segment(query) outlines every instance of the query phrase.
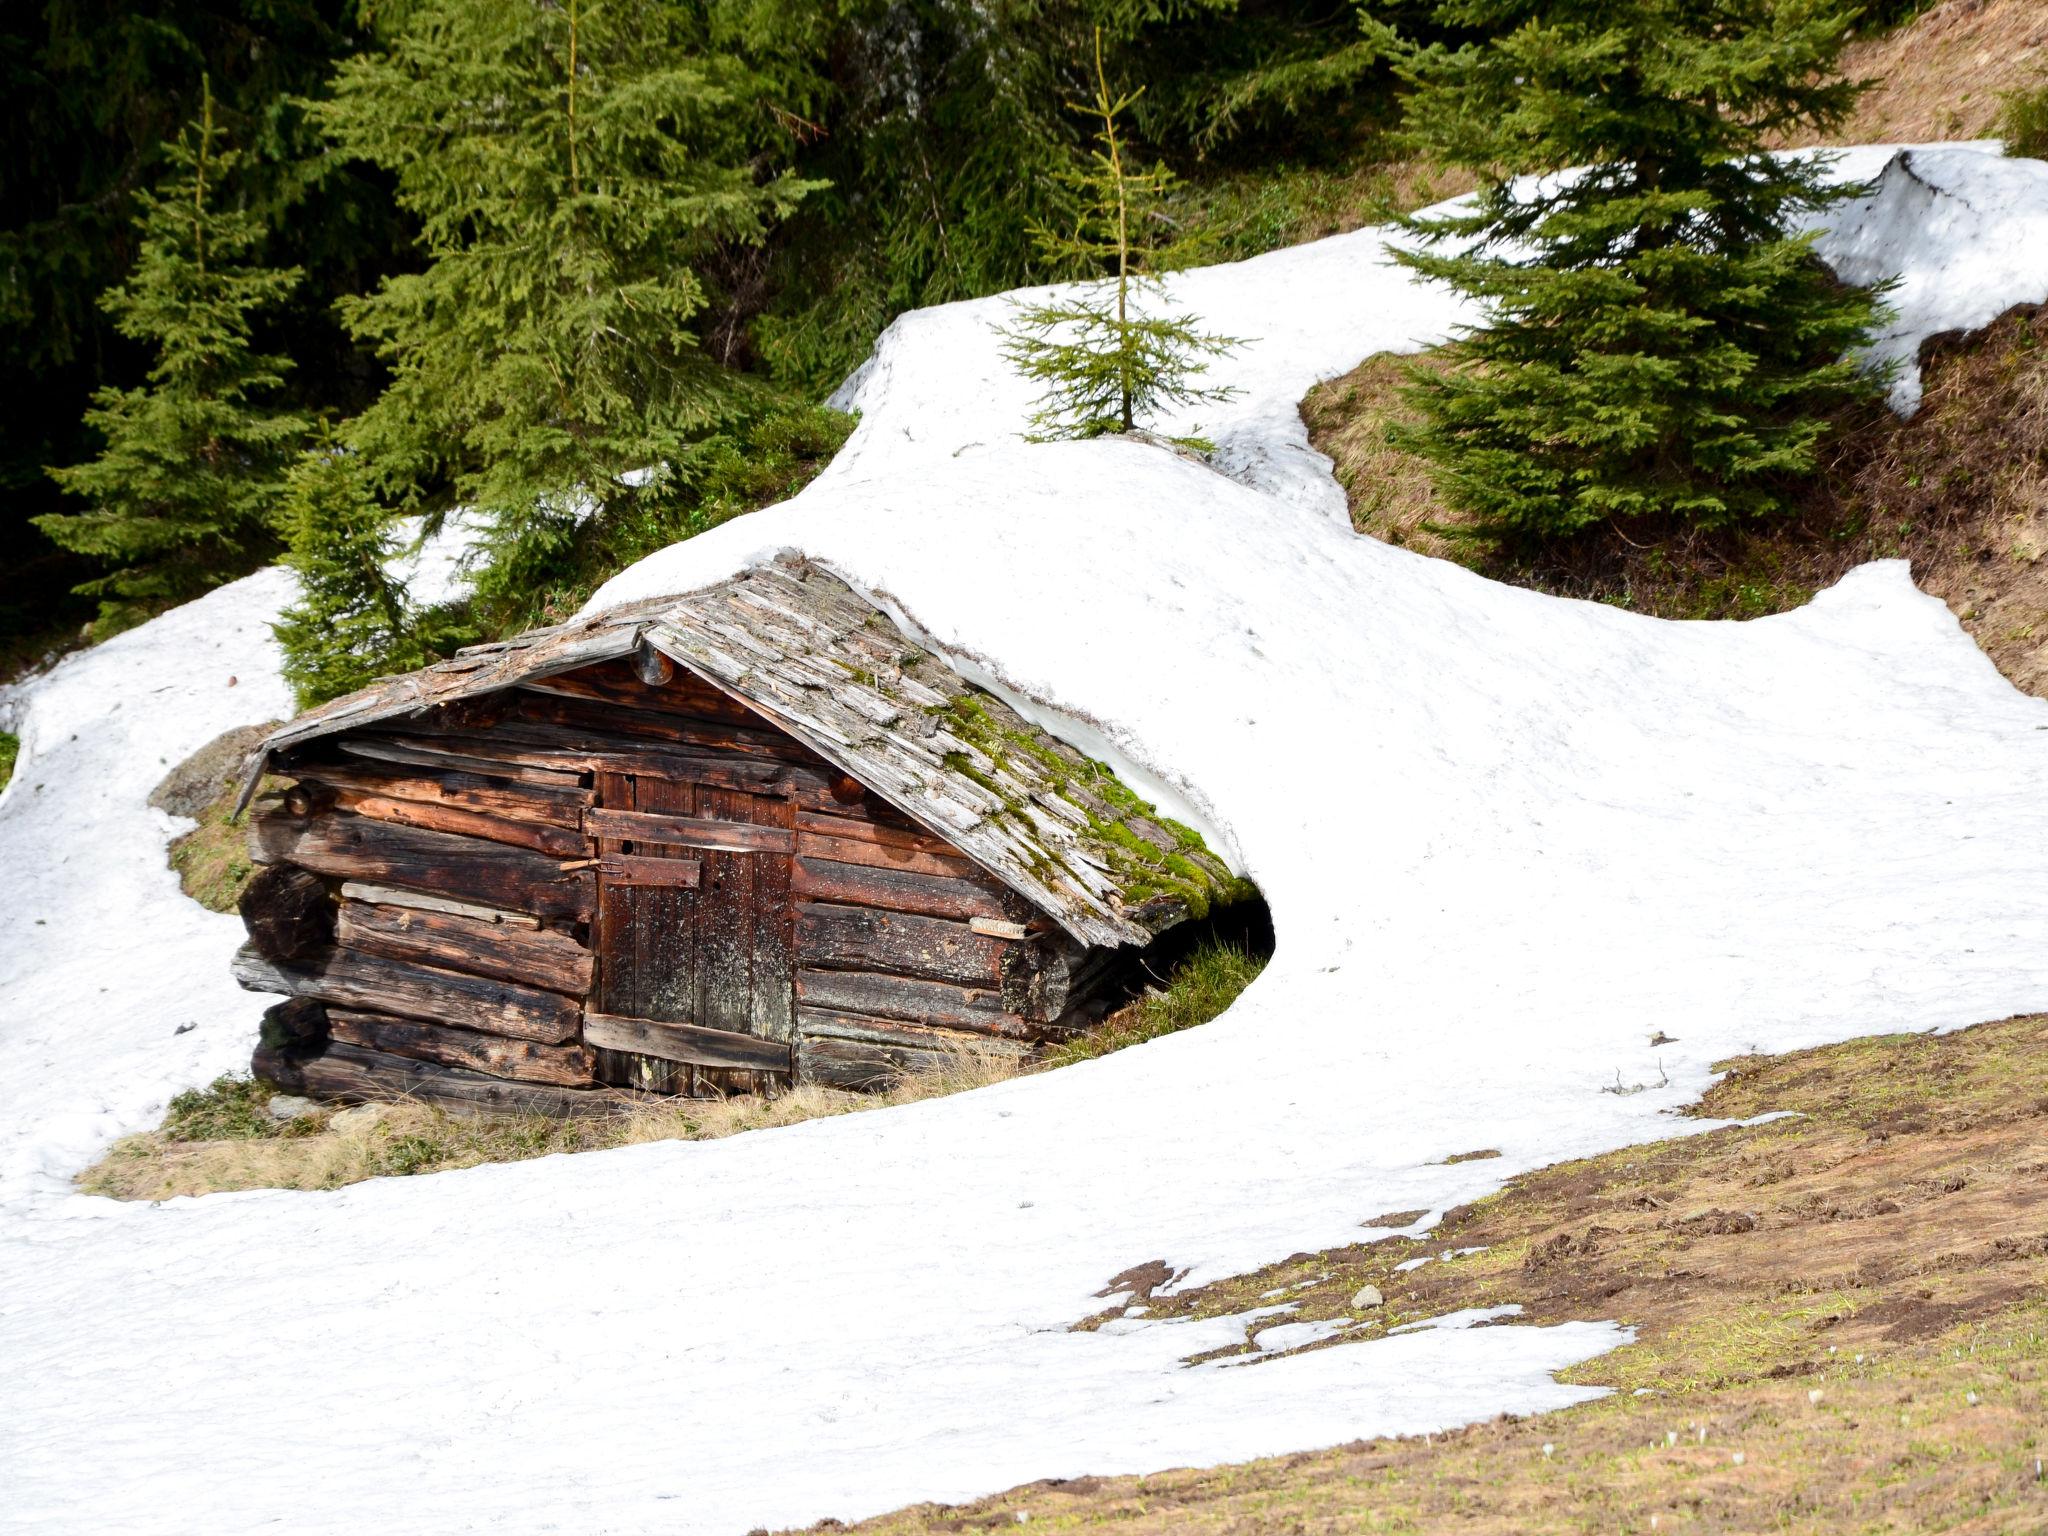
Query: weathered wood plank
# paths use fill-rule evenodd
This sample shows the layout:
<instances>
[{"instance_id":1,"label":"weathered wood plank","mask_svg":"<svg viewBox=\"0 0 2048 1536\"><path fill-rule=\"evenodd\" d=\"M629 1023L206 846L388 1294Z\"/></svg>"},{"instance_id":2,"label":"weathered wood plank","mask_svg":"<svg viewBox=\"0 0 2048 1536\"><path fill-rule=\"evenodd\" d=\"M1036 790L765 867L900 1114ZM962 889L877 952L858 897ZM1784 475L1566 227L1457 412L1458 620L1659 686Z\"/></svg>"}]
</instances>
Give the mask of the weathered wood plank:
<instances>
[{"instance_id":1,"label":"weathered wood plank","mask_svg":"<svg viewBox=\"0 0 2048 1536\"><path fill-rule=\"evenodd\" d=\"M799 1009L799 1038L827 1038L916 1048L962 1056L991 1057L1021 1061L1031 1056L1031 1044L971 1032L921 1025L822 1008L804 1007Z\"/></svg>"},{"instance_id":2,"label":"weathered wood plank","mask_svg":"<svg viewBox=\"0 0 2048 1536\"><path fill-rule=\"evenodd\" d=\"M514 739L529 725L564 729L580 737L635 738L691 748L810 764L819 763L817 754L784 732L759 721L752 727L609 704L602 704L521 690L498 733Z\"/></svg>"},{"instance_id":3,"label":"weathered wood plank","mask_svg":"<svg viewBox=\"0 0 2048 1536\"><path fill-rule=\"evenodd\" d=\"M801 1037L795 1047L795 1080L800 1083L818 1083L858 1092L879 1092L894 1086L909 1076L943 1070L954 1063L955 1058L943 1051L844 1039Z\"/></svg>"},{"instance_id":4,"label":"weathered wood plank","mask_svg":"<svg viewBox=\"0 0 2048 1536\"><path fill-rule=\"evenodd\" d=\"M713 851L702 855L704 870L698 913L698 1010L694 1021L715 1029L747 1034L753 1020L751 966L755 866L761 860L758 855ZM734 791L710 790L702 798L704 811L738 821L746 817L752 798Z\"/></svg>"},{"instance_id":5,"label":"weathered wood plank","mask_svg":"<svg viewBox=\"0 0 2048 1536\"><path fill-rule=\"evenodd\" d=\"M524 763L502 756L490 755L469 738L456 738L472 749L465 752L427 742L394 740L382 737L348 737L337 742L339 751L373 761L473 774L519 782L565 788L578 786L582 773L572 766Z\"/></svg>"},{"instance_id":6,"label":"weathered wood plank","mask_svg":"<svg viewBox=\"0 0 2048 1536\"><path fill-rule=\"evenodd\" d=\"M584 1017L584 1041L590 1045L707 1066L753 1070L787 1071L791 1063L787 1043L760 1039L753 1035L677 1022L646 1020L591 1012Z\"/></svg>"},{"instance_id":7,"label":"weathered wood plank","mask_svg":"<svg viewBox=\"0 0 2048 1536\"><path fill-rule=\"evenodd\" d=\"M796 814L797 831L837 839L851 839L911 851L965 857L946 840L911 823L886 802L875 801L876 815L853 815L852 808L842 807L846 814L806 811Z\"/></svg>"},{"instance_id":8,"label":"weathered wood plank","mask_svg":"<svg viewBox=\"0 0 2048 1536\"><path fill-rule=\"evenodd\" d=\"M611 885L680 889L695 888L702 882L702 860L608 853L600 856L598 868L603 881Z\"/></svg>"},{"instance_id":9,"label":"weathered wood plank","mask_svg":"<svg viewBox=\"0 0 2048 1536\"><path fill-rule=\"evenodd\" d=\"M336 1041L321 1055L297 1064L294 1072L303 1092L319 1098L355 1102L372 1102L405 1098L423 1101L455 1114L539 1114L557 1118L621 1113L632 1105L631 1097L614 1092L517 1082L455 1067L421 1061Z\"/></svg>"},{"instance_id":10,"label":"weathered wood plank","mask_svg":"<svg viewBox=\"0 0 2048 1536\"><path fill-rule=\"evenodd\" d=\"M335 904L322 877L296 865L279 863L259 868L244 887L237 906L251 941L264 955L283 960L303 959L319 953L332 944L335 930Z\"/></svg>"},{"instance_id":11,"label":"weathered wood plank","mask_svg":"<svg viewBox=\"0 0 2048 1536\"><path fill-rule=\"evenodd\" d=\"M489 779L481 774L450 770L437 774L404 772L395 764L385 770L372 765L321 761L301 763L293 770L301 780L334 790L439 805L520 822L577 830L593 795L589 789Z\"/></svg>"},{"instance_id":12,"label":"weathered wood plank","mask_svg":"<svg viewBox=\"0 0 2048 1536\"><path fill-rule=\"evenodd\" d=\"M235 955L230 971L244 989L307 997L359 1011L426 1020L548 1044L559 1044L576 1036L582 1011L573 998L511 983L339 948L314 963L281 965L260 955L251 945L244 945Z\"/></svg>"},{"instance_id":13,"label":"weathered wood plank","mask_svg":"<svg viewBox=\"0 0 2048 1536\"><path fill-rule=\"evenodd\" d=\"M585 1044L544 1045L435 1024L336 1008L328 1011L330 1038L372 1050L477 1071L493 1077L568 1087L594 1087L594 1052Z\"/></svg>"},{"instance_id":14,"label":"weathered wood plank","mask_svg":"<svg viewBox=\"0 0 2048 1536\"><path fill-rule=\"evenodd\" d=\"M665 845L672 848L710 851L788 853L794 850L796 835L788 829L705 817L693 817L596 808L585 813L584 830L592 836Z\"/></svg>"},{"instance_id":15,"label":"weathered wood plank","mask_svg":"<svg viewBox=\"0 0 2048 1536\"><path fill-rule=\"evenodd\" d=\"M506 926L533 929L539 927L539 920L531 915L365 882L349 881L342 884L340 894L344 900L433 912L441 912Z\"/></svg>"},{"instance_id":16,"label":"weathered wood plank","mask_svg":"<svg viewBox=\"0 0 2048 1536\"><path fill-rule=\"evenodd\" d=\"M502 817L444 804L398 798L351 789L335 790L335 806L340 810L372 820L442 832L528 848L562 859L581 858L587 853L586 839L580 830Z\"/></svg>"},{"instance_id":17,"label":"weathered wood plank","mask_svg":"<svg viewBox=\"0 0 2048 1536\"><path fill-rule=\"evenodd\" d=\"M521 685L526 690L610 704L618 704L655 712L694 716L712 721L761 729L767 727L762 717L731 696L685 670L676 670L668 681L656 685L643 681L627 661L604 662Z\"/></svg>"},{"instance_id":18,"label":"weathered wood plank","mask_svg":"<svg viewBox=\"0 0 2048 1536\"><path fill-rule=\"evenodd\" d=\"M588 871L524 848L432 830L407 827L346 814L324 815L304 820L259 812L250 819L251 847L260 863L293 862L324 875L370 881L546 917L586 919L594 901L595 877Z\"/></svg>"},{"instance_id":19,"label":"weathered wood plank","mask_svg":"<svg viewBox=\"0 0 2048 1536\"><path fill-rule=\"evenodd\" d=\"M877 909L805 902L797 908L797 951L801 965L812 967L881 970L912 977L995 987L1002 982L1006 942L976 933L967 924Z\"/></svg>"},{"instance_id":20,"label":"weathered wood plank","mask_svg":"<svg viewBox=\"0 0 2048 1536\"><path fill-rule=\"evenodd\" d=\"M806 857L887 869L960 878L973 878L979 867L963 855L949 848L943 853L926 852L857 839L829 837L809 832L798 832L796 852Z\"/></svg>"},{"instance_id":21,"label":"weathered wood plank","mask_svg":"<svg viewBox=\"0 0 2048 1536\"><path fill-rule=\"evenodd\" d=\"M1021 898L990 880L956 878L853 865L799 856L795 859L792 890L797 899L884 908L913 914L966 921L976 917L1018 919L1029 916L1031 909Z\"/></svg>"},{"instance_id":22,"label":"weathered wood plank","mask_svg":"<svg viewBox=\"0 0 2048 1536\"><path fill-rule=\"evenodd\" d=\"M348 901L340 909L337 934L342 947L399 960L414 960L464 973L519 983L570 996L582 996L590 990L594 965L592 953L563 932L510 926L468 916Z\"/></svg>"},{"instance_id":23,"label":"weathered wood plank","mask_svg":"<svg viewBox=\"0 0 2048 1536\"><path fill-rule=\"evenodd\" d=\"M797 972L796 993L800 1005L920 1023L947 1026L1020 1039L1030 1039L1036 1034L1029 1020L1005 1011L1000 990L867 972L802 968Z\"/></svg>"}]
</instances>

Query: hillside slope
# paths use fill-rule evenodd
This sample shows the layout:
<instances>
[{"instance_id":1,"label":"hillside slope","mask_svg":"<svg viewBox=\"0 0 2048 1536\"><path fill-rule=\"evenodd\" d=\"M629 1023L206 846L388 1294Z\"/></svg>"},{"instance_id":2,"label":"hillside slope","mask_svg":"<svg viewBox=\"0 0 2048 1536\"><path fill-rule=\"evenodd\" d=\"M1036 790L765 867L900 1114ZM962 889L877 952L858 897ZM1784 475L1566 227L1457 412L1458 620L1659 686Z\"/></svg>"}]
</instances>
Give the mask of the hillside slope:
<instances>
[{"instance_id":1,"label":"hillside slope","mask_svg":"<svg viewBox=\"0 0 2048 1536\"><path fill-rule=\"evenodd\" d=\"M0 948L0 1453L13 1517L54 1530L298 1529L732 1531L974 1494L1046 1474L1213 1462L1560 1406L1591 1394L1553 1377L1627 1337L1597 1312L1542 1326L1455 1327L1287 1355L1255 1370L1181 1363L1284 1311L1073 1332L1133 1268L1160 1265L1190 1286L1390 1232L1391 1212L1440 1214L1538 1166L1660 1137L1725 1056L1891 1029L1949 1028L2048 1004L2048 706L2015 693L1897 564L1859 568L1799 612L1745 626L1680 625L1514 589L1355 535L1294 410L1314 379L1439 335L1450 314L1389 263L1378 231L1180 278L1211 325L1260 340L1228 365L1244 396L1206 422L1229 475L1140 441L1022 443L1020 386L996 360L997 300L908 316L848 391L863 421L836 465L790 504L738 520L627 573L611 594L687 588L789 547L834 565L935 645L1186 812L1270 897L1280 944L1268 971L1215 1023L1072 1068L945 1100L709 1143L655 1145L302 1195L254 1194L137 1208L68 1194L65 1174L198 1069L246 1047L257 1006L225 985L232 921L190 918L153 846L171 825L141 807L148 781L224 725L274 709L276 674L260 628L281 594L259 576L59 667L29 698L22 771L0 801L0 855L13 878ZM2048 209L2048 171L1985 160L2016 210ZM1966 288L1975 249L1941 251Z\"/></svg>"}]
</instances>

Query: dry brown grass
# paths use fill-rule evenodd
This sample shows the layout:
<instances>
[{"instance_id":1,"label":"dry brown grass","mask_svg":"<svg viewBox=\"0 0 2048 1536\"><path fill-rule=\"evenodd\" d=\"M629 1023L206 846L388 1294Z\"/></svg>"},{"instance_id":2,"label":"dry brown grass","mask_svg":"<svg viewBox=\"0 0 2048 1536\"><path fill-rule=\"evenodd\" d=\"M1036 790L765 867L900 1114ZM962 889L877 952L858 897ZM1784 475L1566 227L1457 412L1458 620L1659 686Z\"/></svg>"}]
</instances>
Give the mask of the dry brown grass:
<instances>
[{"instance_id":1,"label":"dry brown grass","mask_svg":"<svg viewBox=\"0 0 2048 1536\"><path fill-rule=\"evenodd\" d=\"M188 1195L267 1188L302 1190L334 1189L371 1178L429 1173L569 1152L591 1151L663 1140L707 1140L942 1096L1003 1080L1018 1073L1018 1058L964 1051L882 1093L853 1093L815 1085L799 1086L772 1098L744 1094L727 1099L636 1101L617 1115L559 1119L536 1115L456 1116L424 1103L407 1101L350 1111L336 1105L297 1122L248 1126L250 1133L183 1140L172 1126L120 1140L76 1181L83 1192L121 1199L152 1201ZM248 1096L247 1082L224 1080L215 1093Z\"/></svg>"},{"instance_id":2,"label":"dry brown grass","mask_svg":"<svg viewBox=\"0 0 2048 1536\"><path fill-rule=\"evenodd\" d=\"M2000 92L2035 87L2048 78L2048 9L2038 0L1945 0L1903 26L1853 44L1844 52L1843 71L1849 78L1875 80L1852 118L1826 139L1837 144L1955 140L1995 136ZM1810 137L1789 140L1796 145L1817 142Z\"/></svg>"},{"instance_id":3,"label":"dry brown grass","mask_svg":"<svg viewBox=\"0 0 2048 1536\"><path fill-rule=\"evenodd\" d=\"M1573 542L1536 551L1491 549L1454 536L1461 518L1436 500L1423 462L1388 445L1385 429L1405 408L1399 398L1403 360L1380 355L1310 393L1302 408L1314 444L1333 458L1359 532L1472 566L1499 580L1672 618L1749 618L1797 607L1857 564L1877 558L1907 557L1922 588L1943 599L2008 678L2027 691L2048 695L2048 331L2037 311L2019 308L1979 335L1932 343L1923 356L1924 404L1910 423L1875 409L1844 422L1823 472L1801 491L1797 514L1782 524L1710 534L1671 528L1601 529ZM1441 357L1423 357L1418 366L1444 367Z\"/></svg>"},{"instance_id":4,"label":"dry brown grass","mask_svg":"<svg viewBox=\"0 0 2048 1536\"><path fill-rule=\"evenodd\" d=\"M1947 1036L1896 1036L1735 1063L1698 1112L1720 1118L1791 1109L1798 1117L1655 1144L1530 1173L1488 1200L1450 1213L1426 1241L1394 1240L1293 1259L1199 1292L1147 1299L1156 1316L1238 1313L1283 1287L1303 1319L1358 1316L1353 1293L1370 1282L1386 1296L1349 1339L1462 1307L1520 1303L1528 1322L1609 1316L1636 1326L1639 1340L1569 1375L1619 1390L1604 1401L1525 1422L1506 1419L1447 1436L1383 1441L1210 1471L1033 1485L961 1508L922 1506L859 1528L882 1534L991 1528L1027 1511L1034 1529L1140 1532L1658 1532L2041 1531L2048 1492L2039 1468L2048 1401L2048 1017L2030 1016ZM1401 1261L1439 1255L1404 1273Z\"/></svg>"}]
</instances>

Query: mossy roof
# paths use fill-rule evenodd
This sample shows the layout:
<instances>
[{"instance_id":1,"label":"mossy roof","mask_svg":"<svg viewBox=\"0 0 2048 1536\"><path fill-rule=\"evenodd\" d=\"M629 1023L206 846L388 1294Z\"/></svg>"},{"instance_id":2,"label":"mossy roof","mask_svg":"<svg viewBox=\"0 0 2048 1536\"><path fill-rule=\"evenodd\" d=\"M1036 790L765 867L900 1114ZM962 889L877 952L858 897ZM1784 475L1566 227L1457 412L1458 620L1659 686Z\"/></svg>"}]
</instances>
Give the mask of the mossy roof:
<instances>
[{"instance_id":1,"label":"mossy roof","mask_svg":"<svg viewBox=\"0 0 2048 1536\"><path fill-rule=\"evenodd\" d=\"M1085 944L1135 944L1246 889L1193 831L1160 815L1113 774L912 642L890 618L828 571L789 559L691 594L634 604L462 653L449 661L374 685L301 716L266 739L250 766L250 785L274 751L632 653L643 643L737 699L978 862Z\"/></svg>"}]
</instances>

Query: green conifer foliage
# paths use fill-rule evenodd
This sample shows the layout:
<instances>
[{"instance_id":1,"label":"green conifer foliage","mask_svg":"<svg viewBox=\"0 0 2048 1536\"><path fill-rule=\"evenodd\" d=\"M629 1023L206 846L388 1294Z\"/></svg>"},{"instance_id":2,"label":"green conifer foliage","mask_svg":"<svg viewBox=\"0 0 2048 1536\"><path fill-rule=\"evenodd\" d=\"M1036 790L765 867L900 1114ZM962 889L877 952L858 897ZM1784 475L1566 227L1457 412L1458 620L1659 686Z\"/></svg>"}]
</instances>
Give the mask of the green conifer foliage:
<instances>
[{"instance_id":1,"label":"green conifer foliage","mask_svg":"<svg viewBox=\"0 0 2048 1536\"><path fill-rule=\"evenodd\" d=\"M758 394L703 353L699 328L714 297L703 272L710 257L758 242L814 185L787 175L758 175L753 157L768 128L764 84L733 51L721 51L705 6L650 0L421 0L407 8L386 51L358 56L342 66L322 118L342 149L390 171L402 206L420 222L426 265L342 306L353 331L376 344L393 371L388 389L346 432L382 492L405 500L438 483L495 518L491 560L478 578L483 596L538 590L570 551L577 522L633 496L620 476L675 460L696 437L753 409Z\"/></svg>"},{"instance_id":2,"label":"green conifer foliage","mask_svg":"<svg viewBox=\"0 0 2048 1536\"><path fill-rule=\"evenodd\" d=\"M1879 313L1879 294L1839 286L1788 222L1857 191L1823 185L1824 161L1762 154L1780 134L1839 123L1861 90L1835 70L1853 12L1823 0L1444 0L1436 20L1484 39L1455 49L1437 45L1409 55L1411 133L1425 153L1488 177L1471 211L1411 221L1424 246L1403 262L1482 302L1488 319L1457 342L1458 366L1442 378L1417 375L1410 394L1424 419L1404 440L1434 463L1441 493L1495 536L1547 537L1644 516L1709 527L1777 512L1787 483L1813 472L1831 408L1874 391L1877 381L1846 360Z\"/></svg>"},{"instance_id":3,"label":"green conifer foliage","mask_svg":"<svg viewBox=\"0 0 2048 1536\"><path fill-rule=\"evenodd\" d=\"M303 709L364 686L376 677L424 666L471 637L454 615L414 609L402 582L390 574L389 565L402 549L391 515L376 501L358 458L329 437L302 455L289 473L277 522L286 544L285 561L299 578L300 595L272 627L285 653L284 673Z\"/></svg>"},{"instance_id":4,"label":"green conifer foliage","mask_svg":"<svg viewBox=\"0 0 2048 1536\"><path fill-rule=\"evenodd\" d=\"M1003 330L1005 356L1027 376L1046 387L1031 418L1038 439L1082 438L1131 431L1162 409L1227 399L1234 391L1198 384L1208 358L1240 346L1239 340L1198 331L1194 316L1166 312L1158 274L1184 264L1193 256L1188 241L1158 241L1150 231L1175 178L1162 164L1145 170L1128 164L1118 121L1137 98L1136 93L1112 95L1103 65L1100 30L1095 37L1095 96L1085 110L1102 121L1094 149L1081 170L1065 173L1079 195L1079 214L1071 230L1034 229L1041 257L1049 266L1114 273L1071 296L1018 307L1013 324Z\"/></svg>"},{"instance_id":5,"label":"green conifer foliage","mask_svg":"<svg viewBox=\"0 0 2048 1536\"><path fill-rule=\"evenodd\" d=\"M227 190L239 157L222 139L208 88L198 117L168 149L169 171L159 186L138 196L139 254L131 276L100 301L122 334L150 348L155 358L144 387L98 390L85 421L105 442L95 460L50 472L64 490L92 504L90 511L41 515L36 525L64 548L106 561L114 570L78 589L101 599L100 627L110 632L239 574L270 548L269 515L283 472L305 427L300 416L264 404L282 384L289 360L257 352L251 341L251 317L285 299L299 278L298 269L270 270L254 260L263 235L259 219L231 204Z\"/></svg>"}]
</instances>

